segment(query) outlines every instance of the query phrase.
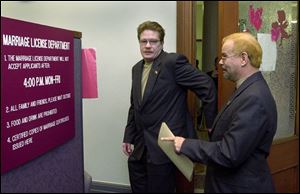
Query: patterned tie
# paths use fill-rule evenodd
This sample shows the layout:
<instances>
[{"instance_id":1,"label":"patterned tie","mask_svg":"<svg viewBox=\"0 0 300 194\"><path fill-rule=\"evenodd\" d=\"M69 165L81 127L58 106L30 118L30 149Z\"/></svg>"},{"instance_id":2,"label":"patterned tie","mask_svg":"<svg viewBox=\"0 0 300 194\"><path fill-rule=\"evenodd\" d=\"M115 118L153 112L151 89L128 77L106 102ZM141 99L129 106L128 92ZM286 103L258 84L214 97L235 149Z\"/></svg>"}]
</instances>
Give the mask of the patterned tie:
<instances>
[{"instance_id":1,"label":"patterned tie","mask_svg":"<svg viewBox=\"0 0 300 194\"><path fill-rule=\"evenodd\" d=\"M141 96L143 100L143 96L144 92L147 82L149 75L150 69L151 71L152 63L147 63L145 62L143 69L142 80L141 84L142 88L141 93L142 91Z\"/></svg>"}]
</instances>

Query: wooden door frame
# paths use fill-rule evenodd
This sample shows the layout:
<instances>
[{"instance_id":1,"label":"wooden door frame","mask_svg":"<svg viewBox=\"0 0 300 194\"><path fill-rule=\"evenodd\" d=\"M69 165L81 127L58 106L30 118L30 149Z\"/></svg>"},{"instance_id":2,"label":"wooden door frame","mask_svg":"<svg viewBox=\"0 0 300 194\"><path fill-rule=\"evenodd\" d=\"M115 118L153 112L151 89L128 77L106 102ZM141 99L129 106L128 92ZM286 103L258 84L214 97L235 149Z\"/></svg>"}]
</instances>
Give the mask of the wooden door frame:
<instances>
[{"instance_id":1,"label":"wooden door frame","mask_svg":"<svg viewBox=\"0 0 300 194\"><path fill-rule=\"evenodd\" d=\"M196 41L195 26L195 1L177 1L177 52L185 55L189 60L192 65L196 66L196 49L195 45ZM194 193L194 179L190 182L187 181L185 177L181 174L177 172L177 177L176 183L177 181L176 192L179 193ZM192 92L188 91L188 106L193 118L194 122L196 118L196 100L195 96Z\"/></svg>"},{"instance_id":2,"label":"wooden door frame","mask_svg":"<svg viewBox=\"0 0 300 194\"><path fill-rule=\"evenodd\" d=\"M190 63L195 66L196 64L196 39L195 18L195 1L177 1L177 52L183 54L188 58ZM195 96L192 92L188 92L188 101L189 109L191 113L195 113L196 111L195 100ZM193 114L193 119L195 122L195 114Z\"/></svg>"},{"instance_id":3,"label":"wooden door frame","mask_svg":"<svg viewBox=\"0 0 300 194\"><path fill-rule=\"evenodd\" d=\"M218 18L219 22L218 23L218 47L217 45L218 51L218 57L220 60L221 56L221 47L222 39L226 36L233 33L238 31L238 1L219 1L218 10L219 17ZM223 78L223 72L221 68L218 68L218 109L220 110L222 106L226 103L233 92L236 85L232 82ZM229 19L227 18L230 18L230 22L228 21ZM225 11L227 10L232 10L230 11Z\"/></svg>"},{"instance_id":4,"label":"wooden door frame","mask_svg":"<svg viewBox=\"0 0 300 194\"><path fill-rule=\"evenodd\" d=\"M299 55L298 53L297 76L297 91L295 131L295 136L288 138L277 140L273 142L270 154L268 160L277 192L299 192L299 128L299 75L298 71L299 63ZM195 64L196 58L195 51L196 53L195 46L195 2L191 1L177 1L177 52L181 53L186 55L192 64ZM218 42L220 44L224 36L238 31L238 16L239 18L238 9L239 11L238 1L219 1L218 7L219 21L218 25L219 29ZM219 68L218 72L220 76L218 78L218 106L219 110L227 101L234 89L234 84L228 81L223 79L223 73ZM193 192L193 184L186 182L183 177L183 182L177 182L180 188L182 188L176 192ZM188 97L188 101L189 109L194 118L196 114L195 97L190 91ZM218 55L220 59L221 46L218 44ZM292 177L289 179L281 178L287 175Z\"/></svg>"}]
</instances>

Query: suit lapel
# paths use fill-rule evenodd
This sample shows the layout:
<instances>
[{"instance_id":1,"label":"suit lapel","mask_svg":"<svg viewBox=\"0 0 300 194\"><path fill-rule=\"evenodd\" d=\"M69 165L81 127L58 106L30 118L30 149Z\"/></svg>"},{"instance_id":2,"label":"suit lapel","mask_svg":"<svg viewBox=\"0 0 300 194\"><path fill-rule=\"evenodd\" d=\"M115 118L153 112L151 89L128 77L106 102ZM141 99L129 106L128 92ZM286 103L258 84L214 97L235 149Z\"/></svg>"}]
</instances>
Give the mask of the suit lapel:
<instances>
[{"instance_id":1,"label":"suit lapel","mask_svg":"<svg viewBox=\"0 0 300 194\"><path fill-rule=\"evenodd\" d=\"M134 83L135 83L133 87L136 87L136 91L138 91L136 93L138 101L138 104L141 105L141 82L143 67L143 60L139 62L137 66L135 72L136 70L135 75L136 75L135 78Z\"/></svg>"},{"instance_id":2,"label":"suit lapel","mask_svg":"<svg viewBox=\"0 0 300 194\"><path fill-rule=\"evenodd\" d=\"M225 111L230 105L231 103L237 95L237 91L235 91L230 98L227 103L226 103L218 114L215 120L214 121L212 128L213 130L215 127L215 126L219 119Z\"/></svg>"},{"instance_id":3,"label":"suit lapel","mask_svg":"<svg viewBox=\"0 0 300 194\"><path fill-rule=\"evenodd\" d=\"M261 72L258 72L254 74L247 79L245 81L232 95L229 100L219 113L216 118L213 124L212 128L214 129L216 124L217 123L219 119L225 111L237 97L253 83L258 80L262 79L262 76Z\"/></svg>"}]
</instances>

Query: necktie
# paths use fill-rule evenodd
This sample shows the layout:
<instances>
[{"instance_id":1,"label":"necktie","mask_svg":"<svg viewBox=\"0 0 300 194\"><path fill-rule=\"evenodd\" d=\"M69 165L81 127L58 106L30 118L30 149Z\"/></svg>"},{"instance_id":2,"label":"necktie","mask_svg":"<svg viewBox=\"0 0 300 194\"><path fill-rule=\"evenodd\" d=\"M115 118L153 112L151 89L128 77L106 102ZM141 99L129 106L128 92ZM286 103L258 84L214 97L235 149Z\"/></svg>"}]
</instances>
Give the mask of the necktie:
<instances>
[{"instance_id":1,"label":"necktie","mask_svg":"<svg viewBox=\"0 0 300 194\"><path fill-rule=\"evenodd\" d=\"M141 96L143 100L144 91L147 83L147 82L149 75L150 69L151 71L152 63L146 63L146 61L143 68L142 81L141 86L142 88L141 93L142 91Z\"/></svg>"}]
</instances>

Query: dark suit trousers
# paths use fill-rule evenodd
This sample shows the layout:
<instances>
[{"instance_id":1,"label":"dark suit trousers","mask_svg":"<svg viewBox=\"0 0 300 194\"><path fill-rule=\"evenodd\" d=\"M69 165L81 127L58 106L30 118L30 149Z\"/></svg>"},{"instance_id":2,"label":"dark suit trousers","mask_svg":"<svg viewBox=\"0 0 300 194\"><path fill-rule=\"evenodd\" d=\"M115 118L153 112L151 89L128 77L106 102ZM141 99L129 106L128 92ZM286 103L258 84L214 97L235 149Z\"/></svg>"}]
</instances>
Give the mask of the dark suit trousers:
<instances>
[{"instance_id":1,"label":"dark suit trousers","mask_svg":"<svg viewBox=\"0 0 300 194\"><path fill-rule=\"evenodd\" d=\"M131 187L132 193L175 193L175 178L176 168L173 163L170 163L158 165L151 163L149 157L147 157L147 153L146 148L140 161L131 156L129 156L128 160L129 176Z\"/></svg>"}]
</instances>

